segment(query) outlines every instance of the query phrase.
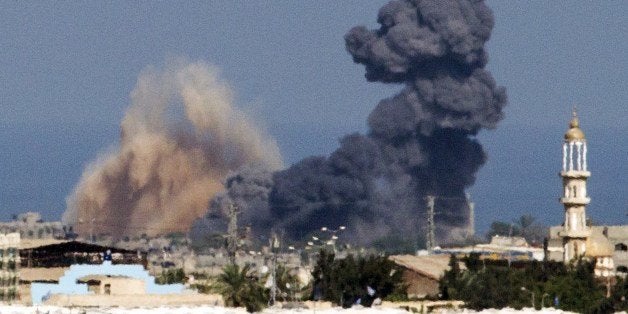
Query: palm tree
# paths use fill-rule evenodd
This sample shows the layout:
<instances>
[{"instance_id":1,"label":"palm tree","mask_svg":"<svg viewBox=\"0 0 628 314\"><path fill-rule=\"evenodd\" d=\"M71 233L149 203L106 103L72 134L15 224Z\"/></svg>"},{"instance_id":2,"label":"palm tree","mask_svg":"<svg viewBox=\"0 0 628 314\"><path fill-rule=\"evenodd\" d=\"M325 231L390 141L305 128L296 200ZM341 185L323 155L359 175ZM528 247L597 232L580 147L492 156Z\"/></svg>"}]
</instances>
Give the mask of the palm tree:
<instances>
[{"instance_id":1,"label":"palm tree","mask_svg":"<svg viewBox=\"0 0 628 314\"><path fill-rule=\"evenodd\" d=\"M265 306L265 297L263 287L253 278L249 277L250 269L250 265L245 265L241 270L238 265L230 264L223 268L223 272L218 278L218 282L215 290L222 295L226 306L234 307L240 307L244 306L248 312L254 312L259 311Z\"/></svg>"},{"instance_id":2,"label":"palm tree","mask_svg":"<svg viewBox=\"0 0 628 314\"><path fill-rule=\"evenodd\" d=\"M288 268L283 264L277 264L276 272L277 282L277 287L279 290L278 297L283 301L296 301L296 295L301 295L303 288L297 276Z\"/></svg>"}]
</instances>

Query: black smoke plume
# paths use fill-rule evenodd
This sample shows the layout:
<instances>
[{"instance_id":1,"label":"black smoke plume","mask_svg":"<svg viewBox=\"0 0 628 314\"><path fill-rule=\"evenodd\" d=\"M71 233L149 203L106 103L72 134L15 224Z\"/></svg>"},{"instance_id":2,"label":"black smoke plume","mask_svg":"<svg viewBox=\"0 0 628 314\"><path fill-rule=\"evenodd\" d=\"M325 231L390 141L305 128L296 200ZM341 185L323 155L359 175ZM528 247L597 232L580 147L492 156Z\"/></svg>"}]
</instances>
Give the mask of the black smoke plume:
<instances>
[{"instance_id":1,"label":"black smoke plume","mask_svg":"<svg viewBox=\"0 0 628 314\"><path fill-rule=\"evenodd\" d=\"M441 239L449 238L466 227L468 216L465 200L465 189L474 183L476 173L486 160L482 147L474 137L480 130L494 128L503 116L502 109L506 103L506 89L497 86L489 72L484 69L488 59L484 46L490 36L493 20L491 10L481 1L442 1L399 0L390 2L380 9L378 17L379 29L371 30L361 26L351 29L345 36L346 48L356 63L365 65L367 81L402 84L403 88L399 94L382 100L368 117L368 135L352 134L341 139L339 148L328 157L309 157L282 171L274 173L267 206L247 215L259 223L258 232L272 228L280 230L293 239L298 239L324 226L332 228L347 225L346 236L357 243L367 244L391 237L414 239L425 233L426 195L436 195L437 230ZM237 185L237 203L248 203L241 185ZM252 192L254 203L264 198ZM260 189L251 183L250 188Z\"/></svg>"}]
</instances>

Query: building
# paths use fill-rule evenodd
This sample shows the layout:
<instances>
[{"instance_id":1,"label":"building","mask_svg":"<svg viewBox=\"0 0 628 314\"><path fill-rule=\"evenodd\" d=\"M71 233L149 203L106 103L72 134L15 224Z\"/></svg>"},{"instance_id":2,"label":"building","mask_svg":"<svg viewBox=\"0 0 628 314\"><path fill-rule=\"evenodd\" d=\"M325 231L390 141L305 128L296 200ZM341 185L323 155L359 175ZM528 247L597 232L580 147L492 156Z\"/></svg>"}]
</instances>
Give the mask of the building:
<instances>
[{"instance_id":1,"label":"building","mask_svg":"<svg viewBox=\"0 0 628 314\"><path fill-rule=\"evenodd\" d=\"M589 230L591 231L591 237L601 240L608 241L608 243L603 245L603 247L612 247L613 251L612 257L616 272L621 273L628 273L628 225L615 225L613 226L589 226ZM550 229L548 251L548 260L563 261L563 256L562 239L558 234L563 230L563 226L552 226Z\"/></svg>"},{"instance_id":2,"label":"building","mask_svg":"<svg viewBox=\"0 0 628 314\"><path fill-rule=\"evenodd\" d=\"M184 284L157 284L155 277L151 275L147 269L147 253L137 250L129 250L75 241L57 241L39 246L27 246L21 250L17 261L21 263L19 283L19 294L23 303L37 305L42 304L62 306L78 306L87 307L104 306L153 307L162 306L223 304L221 296L201 294L187 290Z\"/></svg>"},{"instance_id":3,"label":"building","mask_svg":"<svg viewBox=\"0 0 628 314\"><path fill-rule=\"evenodd\" d=\"M33 284L42 283L57 283L64 273L69 269L71 265L79 263L86 264L101 264L105 258L103 253L109 250L114 264L135 264L146 265L146 254L142 252L133 251L101 246L93 244L74 241L47 239L27 239L21 241L19 253L19 263L20 267L19 286L18 293L22 301L26 303L31 302L31 288Z\"/></svg>"},{"instance_id":4,"label":"building","mask_svg":"<svg viewBox=\"0 0 628 314\"><path fill-rule=\"evenodd\" d=\"M15 232L19 233L21 239L48 239L61 238L65 237L65 232L60 221L47 222L43 221L40 214L36 212L27 212L22 214L14 215L13 221L5 222L0 222L0 233L11 233Z\"/></svg>"},{"instance_id":5,"label":"building","mask_svg":"<svg viewBox=\"0 0 628 314\"><path fill-rule=\"evenodd\" d=\"M562 178L563 192L560 202L564 207L564 220L562 225L551 227L547 249L548 259L570 263L579 258L583 257L594 260L596 264L595 275L607 277L614 276L616 271L625 272L628 265L628 226L591 226L587 223L586 212L586 207L590 202L586 184L591 173L588 169L587 160L587 141L584 133L580 128L580 122L574 110L572 119L569 124L569 128L564 136L564 142L562 146L562 168L559 174Z\"/></svg>"},{"instance_id":6,"label":"building","mask_svg":"<svg viewBox=\"0 0 628 314\"><path fill-rule=\"evenodd\" d=\"M10 302L19 298L19 274L20 258L19 253L20 237L20 233L10 233L8 234L0 234L0 301L5 302Z\"/></svg>"},{"instance_id":7,"label":"building","mask_svg":"<svg viewBox=\"0 0 628 314\"><path fill-rule=\"evenodd\" d=\"M437 255L444 255L448 256L453 255L459 258L462 258L471 254L477 254L481 260L501 260L511 262L542 261L544 258L544 250L538 247L530 246L523 237L515 237L494 235L489 243L485 244L479 244L463 247L458 247L442 248L438 247L434 249L433 253Z\"/></svg>"},{"instance_id":8,"label":"building","mask_svg":"<svg viewBox=\"0 0 628 314\"><path fill-rule=\"evenodd\" d=\"M416 256L412 255L398 255L390 256L389 259L403 268L403 273L402 277L403 281L407 286L406 291L408 297L412 299L417 298L431 297L438 296L439 292L439 280L450 268L449 264L450 260L450 255L443 255L437 254L435 255ZM466 269L464 263L459 262L460 269Z\"/></svg>"},{"instance_id":9,"label":"building","mask_svg":"<svg viewBox=\"0 0 628 314\"><path fill-rule=\"evenodd\" d=\"M587 168L587 144L584 132L580 129L577 115L574 110L572 121L570 121L569 128L564 137L562 163L562 170L560 174L563 184L563 194L559 201L564 205L565 217L563 225L563 230L558 233L562 239L563 253L563 261L566 263L585 255L587 238L592 234L586 223L586 206L591 201L587 194L586 183L591 174Z\"/></svg>"},{"instance_id":10,"label":"building","mask_svg":"<svg viewBox=\"0 0 628 314\"><path fill-rule=\"evenodd\" d=\"M73 295L111 295L180 294L184 288L183 284L159 285L155 283L155 278L149 275L142 265L134 264L129 265L119 264L112 264L110 260L105 260L100 264L77 264L70 266L68 270L59 278L58 283L31 283L31 301L33 305L41 304L47 300L52 294Z\"/></svg>"},{"instance_id":11,"label":"building","mask_svg":"<svg viewBox=\"0 0 628 314\"><path fill-rule=\"evenodd\" d=\"M25 268L38 268L69 267L75 264L101 264L104 259L104 252L110 251L112 256L112 260L114 264L139 264L147 267L147 253L137 250L127 250L113 247L109 247L76 241L65 241L62 242L33 247L24 247L20 252L21 260L21 266Z\"/></svg>"}]
</instances>

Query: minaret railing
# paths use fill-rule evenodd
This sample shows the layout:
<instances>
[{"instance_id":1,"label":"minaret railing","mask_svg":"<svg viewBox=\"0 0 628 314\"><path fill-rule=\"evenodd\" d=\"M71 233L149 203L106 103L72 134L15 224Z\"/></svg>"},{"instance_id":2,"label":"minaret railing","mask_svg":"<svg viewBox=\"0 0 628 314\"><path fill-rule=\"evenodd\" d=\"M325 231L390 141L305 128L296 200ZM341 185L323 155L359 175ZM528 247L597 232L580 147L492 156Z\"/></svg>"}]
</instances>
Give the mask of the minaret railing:
<instances>
[{"instance_id":1,"label":"minaret railing","mask_svg":"<svg viewBox=\"0 0 628 314\"><path fill-rule=\"evenodd\" d=\"M570 146L569 153L569 171L572 171L573 169L573 160L574 142L570 142L569 145Z\"/></svg>"},{"instance_id":2,"label":"minaret railing","mask_svg":"<svg viewBox=\"0 0 628 314\"><path fill-rule=\"evenodd\" d=\"M582 142L579 142L579 141L575 143L577 150L577 166L576 170L580 171L583 169L582 164Z\"/></svg>"},{"instance_id":3,"label":"minaret railing","mask_svg":"<svg viewBox=\"0 0 628 314\"><path fill-rule=\"evenodd\" d=\"M583 152L582 156L583 160L583 170L586 171L587 171L587 145L585 141L583 144Z\"/></svg>"},{"instance_id":4,"label":"minaret railing","mask_svg":"<svg viewBox=\"0 0 628 314\"><path fill-rule=\"evenodd\" d=\"M563 146L563 163L562 165L563 171L567 171L567 160L568 156L567 152L568 148L568 144L566 143L564 143Z\"/></svg>"}]
</instances>

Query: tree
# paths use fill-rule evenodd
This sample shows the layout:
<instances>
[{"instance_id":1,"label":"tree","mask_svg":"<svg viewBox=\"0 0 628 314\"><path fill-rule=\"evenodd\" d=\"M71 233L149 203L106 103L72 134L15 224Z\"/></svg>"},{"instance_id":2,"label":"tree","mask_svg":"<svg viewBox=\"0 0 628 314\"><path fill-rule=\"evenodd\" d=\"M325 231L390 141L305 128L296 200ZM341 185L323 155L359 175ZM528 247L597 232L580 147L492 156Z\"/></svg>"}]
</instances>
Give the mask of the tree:
<instances>
[{"instance_id":1,"label":"tree","mask_svg":"<svg viewBox=\"0 0 628 314\"><path fill-rule=\"evenodd\" d=\"M611 297L609 302L612 309L607 312L613 312L628 311L628 278L615 277L616 283L613 288Z\"/></svg>"},{"instance_id":2,"label":"tree","mask_svg":"<svg viewBox=\"0 0 628 314\"><path fill-rule=\"evenodd\" d=\"M222 295L226 305L232 307L240 307L244 306L248 312L254 312L261 311L266 303L266 299L263 287L253 278L249 277L250 265L246 265L241 269L237 264L228 264L218 278L218 282L215 290Z\"/></svg>"},{"instance_id":3,"label":"tree","mask_svg":"<svg viewBox=\"0 0 628 314\"><path fill-rule=\"evenodd\" d=\"M499 221L493 221L490 226L489 230L487 233L487 239L490 241L492 237L497 235L502 236L520 236L520 231L518 227L514 223L510 223Z\"/></svg>"},{"instance_id":4,"label":"tree","mask_svg":"<svg viewBox=\"0 0 628 314\"><path fill-rule=\"evenodd\" d=\"M594 312L602 306L604 298L604 287L598 282L594 276L593 271L594 264L580 260L563 276L554 276L547 281L545 285L545 291L550 294L558 297L560 304L560 309L587 313Z\"/></svg>"},{"instance_id":5,"label":"tree","mask_svg":"<svg viewBox=\"0 0 628 314\"><path fill-rule=\"evenodd\" d=\"M392 255L399 254L414 254L417 250L421 249L425 249L426 242L425 237L423 234L408 235L404 234L392 234L387 236L379 238L372 243L372 245L377 251Z\"/></svg>"},{"instance_id":6,"label":"tree","mask_svg":"<svg viewBox=\"0 0 628 314\"><path fill-rule=\"evenodd\" d=\"M160 276L155 279L156 284L163 284L184 283L185 281L185 274L183 269L182 268L178 268L176 269L172 269L164 270Z\"/></svg>"},{"instance_id":7,"label":"tree","mask_svg":"<svg viewBox=\"0 0 628 314\"><path fill-rule=\"evenodd\" d=\"M360 287L370 287L373 291L373 295L367 298L367 302L378 297L383 299L394 294L398 298L401 296L405 296L406 287L403 283L402 277L403 271L392 261L386 256L369 256L360 260Z\"/></svg>"},{"instance_id":8,"label":"tree","mask_svg":"<svg viewBox=\"0 0 628 314\"><path fill-rule=\"evenodd\" d=\"M396 265L385 256L354 257L351 253L346 258L335 260L334 254L321 250L319 258L312 273L314 278L312 297L313 300L323 299L348 308L359 300L361 305L370 306L375 298L383 299L390 295L398 296L406 293L401 279L402 271Z\"/></svg>"},{"instance_id":9,"label":"tree","mask_svg":"<svg viewBox=\"0 0 628 314\"><path fill-rule=\"evenodd\" d=\"M480 267L477 259L472 256L465 258L467 269L463 271L456 267L457 261L453 255L450 261L450 268L440 281L441 292L444 299L455 299L464 301L466 307L478 310L489 308L497 308L510 307L517 309L524 307L530 307L534 301L534 307L538 309L549 304L541 304L544 294L552 299L557 298L559 302L559 308L563 310L588 313L604 313L625 310L627 306L625 295L628 290L628 286L618 278L610 298L605 299L605 288L602 282L594 276L592 263L580 259L576 265L568 266L558 262L532 262L524 263L512 268L505 266L505 261L484 261Z\"/></svg>"},{"instance_id":10,"label":"tree","mask_svg":"<svg viewBox=\"0 0 628 314\"><path fill-rule=\"evenodd\" d=\"M449 299L457 297L457 288L459 284L460 275L461 271L456 256L452 254L448 263L449 269L445 271L444 275L439 282L439 288L441 295L443 299Z\"/></svg>"},{"instance_id":11,"label":"tree","mask_svg":"<svg viewBox=\"0 0 628 314\"><path fill-rule=\"evenodd\" d=\"M296 300L296 295L299 294L299 296L304 288L300 286L300 282L296 275L291 272L284 264L277 264L275 272L277 279L277 283L278 293L277 295L280 300L285 301L291 300L294 301Z\"/></svg>"},{"instance_id":12,"label":"tree","mask_svg":"<svg viewBox=\"0 0 628 314\"><path fill-rule=\"evenodd\" d=\"M543 240L547 233L547 227L540 224L536 223L536 218L529 214L525 214L515 220L511 223L500 221L495 221L491 223L489 231L487 233L487 239L490 241L492 237L496 235L505 236L519 236L525 238L528 243L533 244L538 244L543 243Z\"/></svg>"},{"instance_id":13,"label":"tree","mask_svg":"<svg viewBox=\"0 0 628 314\"><path fill-rule=\"evenodd\" d=\"M319 252L317 262L312 272L313 280L313 286L311 298L313 300L322 300L320 299L328 300L335 299L331 287L331 280L332 268L334 263L335 255L322 248Z\"/></svg>"}]
</instances>

